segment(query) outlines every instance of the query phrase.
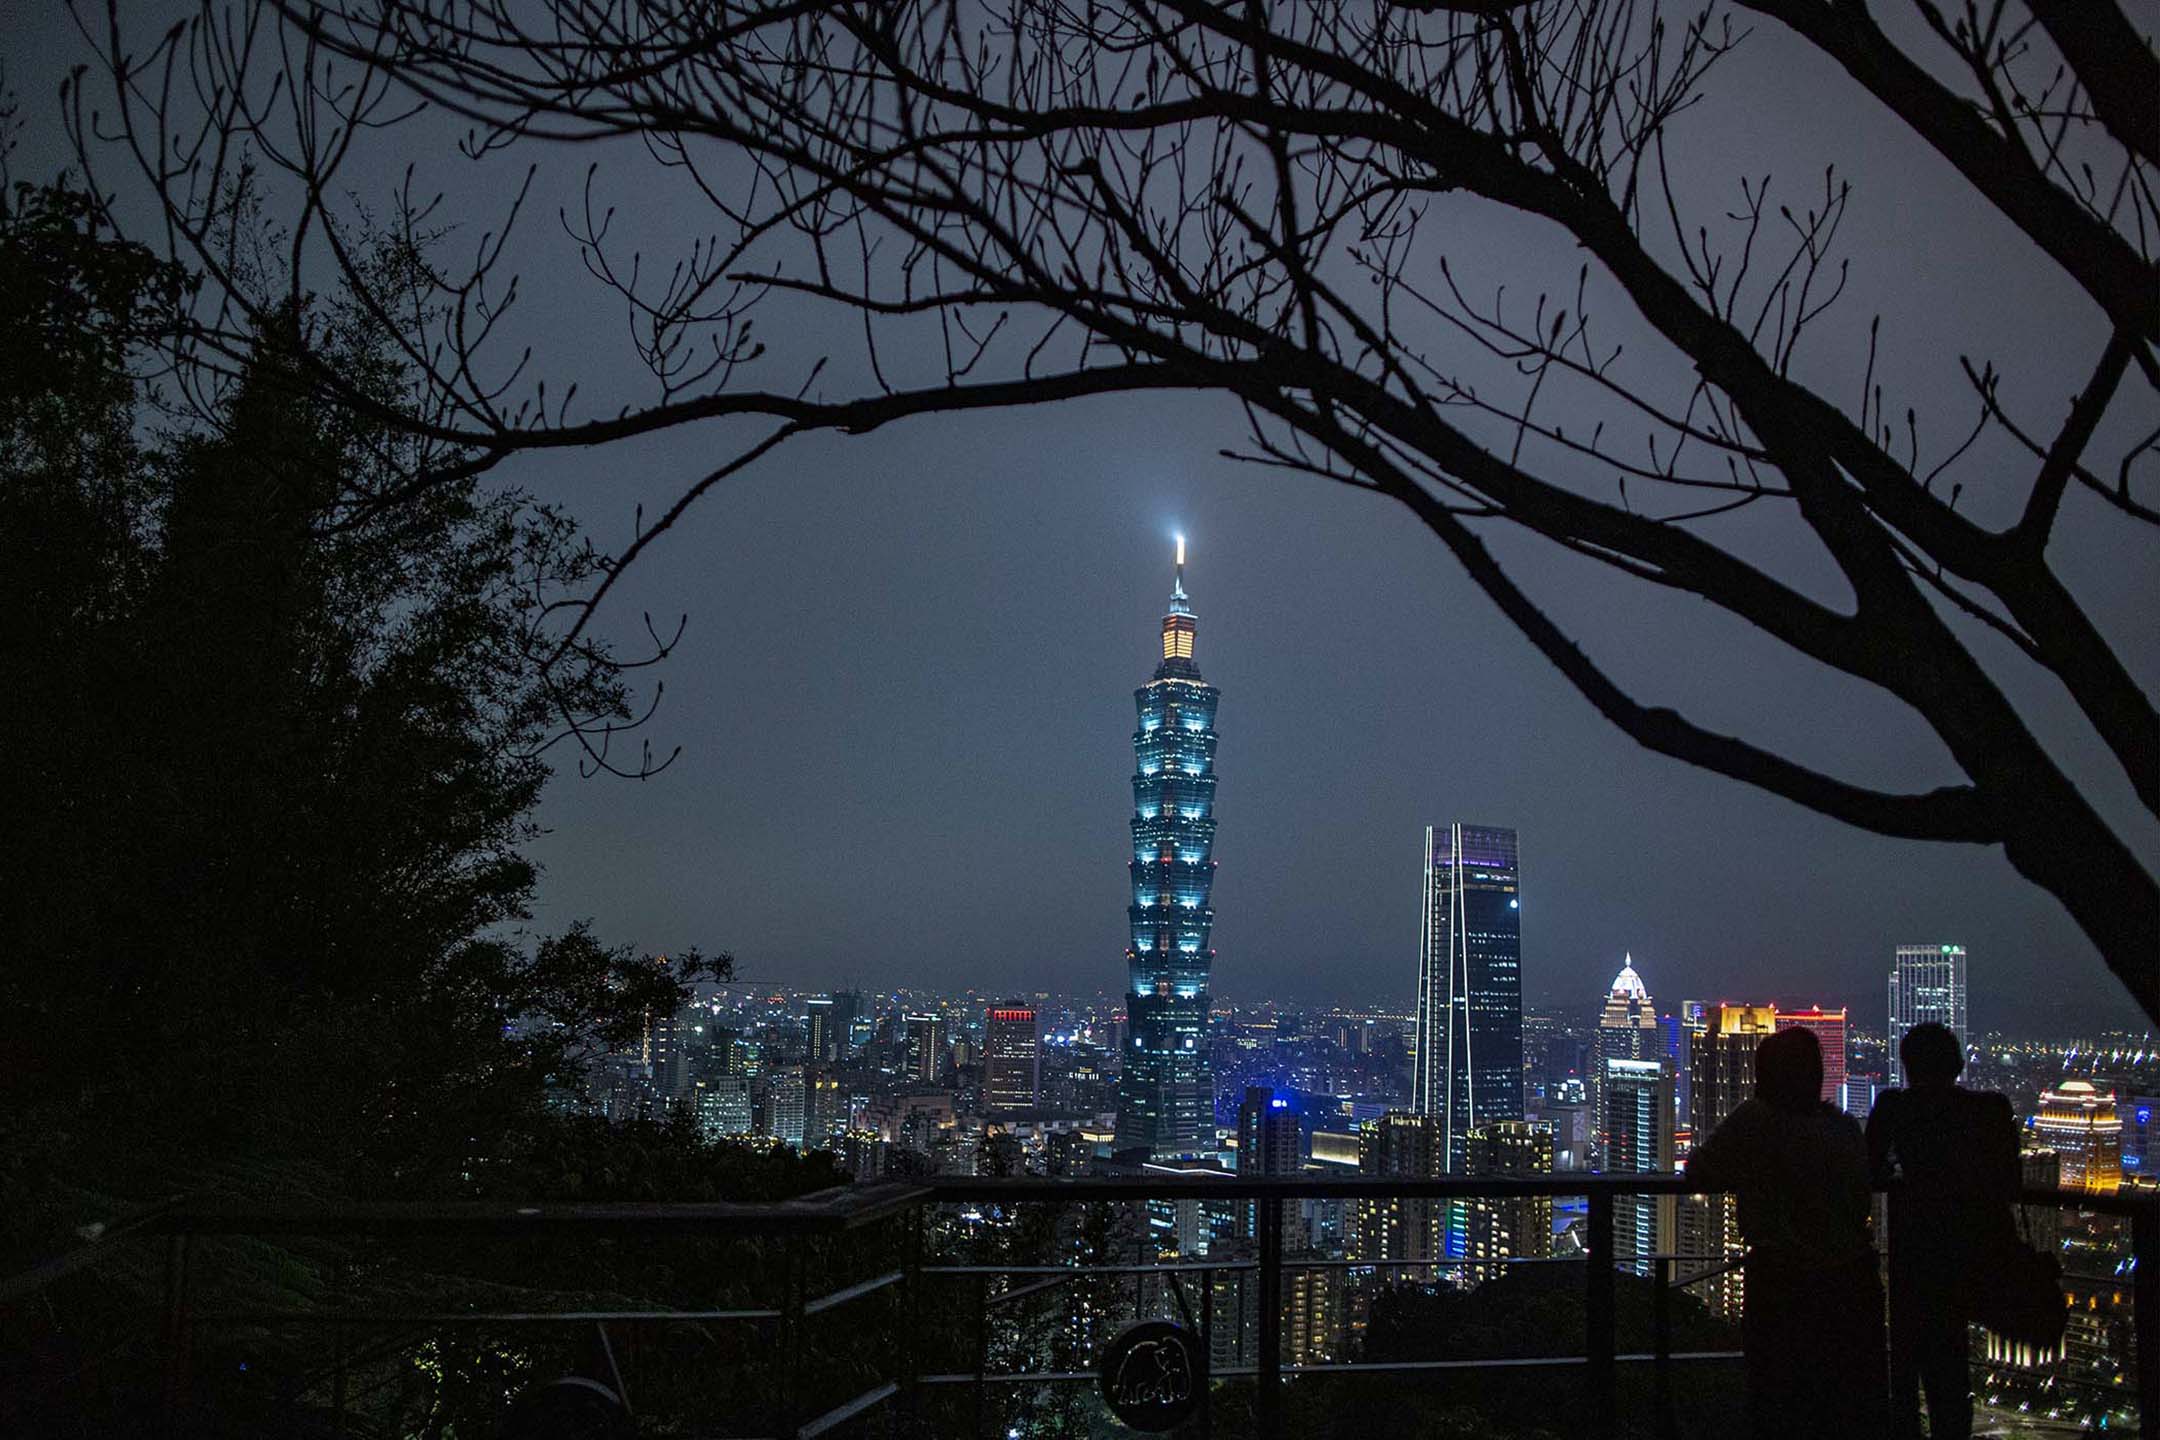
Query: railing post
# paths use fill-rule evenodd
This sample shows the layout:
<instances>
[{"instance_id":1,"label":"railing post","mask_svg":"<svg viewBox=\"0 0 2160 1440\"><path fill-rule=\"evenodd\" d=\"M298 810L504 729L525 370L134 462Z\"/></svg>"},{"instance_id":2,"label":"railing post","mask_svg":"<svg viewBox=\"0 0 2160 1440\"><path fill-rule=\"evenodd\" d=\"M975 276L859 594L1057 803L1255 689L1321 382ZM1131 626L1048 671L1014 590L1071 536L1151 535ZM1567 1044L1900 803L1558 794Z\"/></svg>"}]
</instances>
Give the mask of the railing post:
<instances>
[{"instance_id":1,"label":"railing post","mask_svg":"<svg viewBox=\"0 0 2160 1440\"><path fill-rule=\"evenodd\" d=\"M2132 1217L2132 1250L2134 1267L2133 1318L2140 1410L2140 1433L2144 1440L2160 1440L2160 1204L2149 1201L2141 1205Z\"/></svg>"},{"instance_id":2,"label":"railing post","mask_svg":"<svg viewBox=\"0 0 2160 1440\"><path fill-rule=\"evenodd\" d=\"M796 1431L801 1414L802 1368L805 1323L805 1295L807 1279L807 1239L797 1236L789 1245L784 1296L781 1308L779 1356L780 1369L778 1434L791 1437Z\"/></svg>"},{"instance_id":3,"label":"railing post","mask_svg":"<svg viewBox=\"0 0 2160 1440\"><path fill-rule=\"evenodd\" d=\"M1211 1369L1214 1357L1213 1336L1213 1307L1215 1270L1201 1271L1202 1283L1200 1326L1203 1363ZM1212 1374L1201 1387L1199 1405L1199 1432L1202 1437L1212 1436Z\"/></svg>"},{"instance_id":4,"label":"railing post","mask_svg":"<svg viewBox=\"0 0 2160 1440\"><path fill-rule=\"evenodd\" d=\"M167 1418L176 1422L185 1403L187 1385L187 1290L190 1235L184 1230L177 1230L168 1237L165 1273L165 1312L163 1329L164 1407Z\"/></svg>"},{"instance_id":5,"label":"railing post","mask_svg":"<svg viewBox=\"0 0 2160 1440\"><path fill-rule=\"evenodd\" d=\"M1281 1344L1283 1199L1270 1195L1259 1201L1260 1230L1259 1239L1258 1365L1255 1412L1263 1440L1276 1440L1281 1434L1282 1348Z\"/></svg>"},{"instance_id":6,"label":"railing post","mask_svg":"<svg viewBox=\"0 0 2160 1440\"><path fill-rule=\"evenodd\" d=\"M1613 1194L1609 1188L1599 1188L1588 1193L1587 1225L1586 1364L1585 1403L1588 1435L1612 1436L1615 1426L1615 1302Z\"/></svg>"},{"instance_id":7,"label":"railing post","mask_svg":"<svg viewBox=\"0 0 2160 1440\"><path fill-rule=\"evenodd\" d=\"M348 1383L348 1339L344 1322L340 1317L332 1326L334 1375L333 1384L333 1435L343 1440L347 1433ZM342 1256L332 1263L331 1303L340 1313L346 1308L346 1265Z\"/></svg>"},{"instance_id":8,"label":"railing post","mask_svg":"<svg viewBox=\"0 0 2160 1440\"><path fill-rule=\"evenodd\" d=\"M985 1415L985 1386L988 1340L988 1301L989 1275L979 1273L975 1277L975 1354L973 1396L973 1433L979 1438L983 1435Z\"/></svg>"},{"instance_id":9,"label":"railing post","mask_svg":"<svg viewBox=\"0 0 2160 1440\"><path fill-rule=\"evenodd\" d=\"M1653 1263L1654 1399L1657 1429L1661 1440L1672 1440L1678 1433L1671 1392L1671 1284L1674 1264L1669 1257L1661 1256Z\"/></svg>"},{"instance_id":10,"label":"railing post","mask_svg":"<svg viewBox=\"0 0 2160 1440\"><path fill-rule=\"evenodd\" d=\"M902 1333L900 1337L900 1409L912 1434L920 1420L920 1377L922 1366L918 1339L927 1314L922 1291L925 1277L922 1272L926 1203L916 1202L905 1219L902 1310Z\"/></svg>"}]
</instances>

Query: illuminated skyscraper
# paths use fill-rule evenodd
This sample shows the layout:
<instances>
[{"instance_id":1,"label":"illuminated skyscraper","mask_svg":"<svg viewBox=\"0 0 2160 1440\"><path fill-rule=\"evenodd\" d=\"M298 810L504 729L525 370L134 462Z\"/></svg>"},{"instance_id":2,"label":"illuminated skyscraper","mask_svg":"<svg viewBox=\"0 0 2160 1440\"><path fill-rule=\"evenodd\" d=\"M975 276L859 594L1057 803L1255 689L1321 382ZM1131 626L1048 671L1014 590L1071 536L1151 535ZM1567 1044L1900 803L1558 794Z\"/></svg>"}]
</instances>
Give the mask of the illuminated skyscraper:
<instances>
[{"instance_id":1,"label":"illuminated skyscraper","mask_svg":"<svg viewBox=\"0 0 2160 1440\"><path fill-rule=\"evenodd\" d=\"M808 1105L808 1088L803 1067L798 1065L776 1067L766 1078L768 1124L766 1132L799 1149L804 1144Z\"/></svg>"},{"instance_id":2,"label":"illuminated skyscraper","mask_svg":"<svg viewBox=\"0 0 2160 1440\"><path fill-rule=\"evenodd\" d=\"M986 1109L995 1115L1034 1111L1039 1106L1040 1034L1037 1012L1031 1007L1015 1004L990 1007L985 1022L983 1101Z\"/></svg>"},{"instance_id":3,"label":"illuminated skyscraper","mask_svg":"<svg viewBox=\"0 0 2160 1440\"><path fill-rule=\"evenodd\" d=\"M1637 1060L1615 1055L1604 1062L1602 1128L1606 1136L1606 1170L1623 1173L1668 1173L1676 1169L1676 1076L1672 1060L1656 1053ZM1620 1195L1614 1199L1615 1254L1620 1265L1636 1274L1651 1274L1649 1257L1676 1252L1676 1196Z\"/></svg>"},{"instance_id":4,"label":"illuminated skyscraper","mask_svg":"<svg viewBox=\"0 0 2160 1440\"><path fill-rule=\"evenodd\" d=\"M1755 1048L1778 1027L1776 1007L1721 1003L1704 1010L1704 1030L1691 1041L1693 1128L1698 1143L1707 1137L1755 1091ZM1734 1196L1688 1197L1679 1209L1680 1253L1719 1260L1743 1254L1746 1247L1739 1228ZM1728 1320L1739 1320L1744 1302L1745 1268L1735 1268L1709 1279L1696 1290L1713 1314Z\"/></svg>"},{"instance_id":5,"label":"illuminated skyscraper","mask_svg":"<svg viewBox=\"0 0 2160 1440\"><path fill-rule=\"evenodd\" d=\"M924 1013L907 1015L905 1019L907 1039L907 1073L911 1079L921 1083L937 1083L946 1069L944 1022L940 1015Z\"/></svg>"},{"instance_id":6,"label":"illuminated skyscraper","mask_svg":"<svg viewBox=\"0 0 2160 1440\"><path fill-rule=\"evenodd\" d=\"M1510 1260L1546 1260L1552 1255L1553 1201L1550 1195L1475 1198L1462 1203L1467 1215L1466 1257L1475 1262L1470 1273L1477 1282L1499 1277ZM1466 1146L1466 1173L1475 1176L1545 1177L1555 1173L1554 1129L1547 1123L1525 1121L1496 1121L1469 1131Z\"/></svg>"},{"instance_id":7,"label":"illuminated skyscraper","mask_svg":"<svg viewBox=\"0 0 2160 1440\"><path fill-rule=\"evenodd\" d=\"M1353 1259L1382 1266L1386 1275L1388 1262L1430 1262L1440 1258L1445 1202L1421 1198L1388 1197L1355 1201ZM1362 1124L1359 1130L1359 1175L1367 1177L1430 1179L1442 1175L1439 1123L1432 1115L1391 1112ZM1434 1278L1429 1264L1390 1277L1421 1281Z\"/></svg>"},{"instance_id":8,"label":"illuminated skyscraper","mask_svg":"<svg viewBox=\"0 0 2160 1440\"><path fill-rule=\"evenodd\" d=\"M1459 824L1427 828L1423 876L1417 1028L1412 1110L1439 1120L1444 1170L1462 1173L1468 1131L1493 1121L1524 1118L1518 850L1515 830Z\"/></svg>"},{"instance_id":9,"label":"illuminated skyscraper","mask_svg":"<svg viewBox=\"0 0 2160 1440\"><path fill-rule=\"evenodd\" d=\"M1891 1086L1905 1085L1899 1048L1905 1034L1915 1025L1931 1022L1948 1026L1964 1044L1967 1040L1967 954L1962 945L1898 945L1888 981L1888 1061Z\"/></svg>"},{"instance_id":10,"label":"illuminated skyscraper","mask_svg":"<svg viewBox=\"0 0 2160 1440\"><path fill-rule=\"evenodd\" d=\"M1608 1060L1642 1061L1657 1057L1664 1046L1654 1005L1644 982L1632 966L1632 955L1625 955L1623 966L1612 982L1595 1034L1590 1082L1591 1098L1600 1162L1608 1169L1623 1170L1633 1168L1610 1160L1612 1146L1605 1095Z\"/></svg>"},{"instance_id":11,"label":"illuminated skyscraper","mask_svg":"<svg viewBox=\"0 0 2160 1440\"><path fill-rule=\"evenodd\" d=\"M1816 1035L1823 1063L1823 1081L1820 1099L1834 1106L1841 1106L1843 1088L1847 1079L1846 1040L1847 1030L1846 1009L1828 1010L1813 1008L1798 1010L1778 1010L1777 1029L1807 1029Z\"/></svg>"},{"instance_id":12,"label":"illuminated skyscraper","mask_svg":"<svg viewBox=\"0 0 2160 1440\"><path fill-rule=\"evenodd\" d=\"M2121 1187L2123 1128L2114 1095L2083 1080L2074 1079L2041 1093L2039 1109L2029 1123L2031 1144L2055 1153L2060 1159L2060 1188L2109 1195Z\"/></svg>"},{"instance_id":13,"label":"illuminated skyscraper","mask_svg":"<svg viewBox=\"0 0 2160 1440\"><path fill-rule=\"evenodd\" d=\"M1277 1095L1271 1086L1246 1086L1238 1117L1237 1173L1241 1176L1290 1178L1298 1175L1303 1168L1301 1124L1286 1098ZM1305 1247L1298 1204L1292 1200L1281 1207L1285 1253L1296 1253ZM1241 1202L1240 1234L1247 1238L1257 1238L1258 1202Z\"/></svg>"},{"instance_id":14,"label":"illuminated skyscraper","mask_svg":"<svg viewBox=\"0 0 2160 1440\"><path fill-rule=\"evenodd\" d=\"M1214 1144L1213 1084L1207 1024L1210 986L1215 775L1217 689L1204 683L1194 660L1196 622L1182 585L1184 545L1178 538L1174 590L1161 627L1161 659L1150 681L1135 692L1138 717L1132 839L1128 1013L1130 1025L1120 1081L1115 1147L1162 1158L1199 1154Z\"/></svg>"},{"instance_id":15,"label":"illuminated skyscraper","mask_svg":"<svg viewBox=\"0 0 2160 1440\"><path fill-rule=\"evenodd\" d=\"M837 1045L841 1044L836 1026L835 1006L831 997L813 997L806 1002L806 1056L812 1063L827 1063L839 1058Z\"/></svg>"}]
</instances>

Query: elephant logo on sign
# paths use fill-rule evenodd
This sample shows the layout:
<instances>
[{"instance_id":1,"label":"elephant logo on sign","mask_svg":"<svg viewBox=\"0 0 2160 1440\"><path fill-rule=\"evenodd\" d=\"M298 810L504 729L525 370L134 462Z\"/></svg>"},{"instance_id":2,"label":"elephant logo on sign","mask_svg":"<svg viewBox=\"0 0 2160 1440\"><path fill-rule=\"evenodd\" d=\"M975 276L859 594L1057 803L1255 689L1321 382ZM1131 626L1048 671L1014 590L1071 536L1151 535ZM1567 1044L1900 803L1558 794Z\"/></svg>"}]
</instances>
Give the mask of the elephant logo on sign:
<instances>
[{"instance_id":1,"label":"elephant logo on sign","mask_svg":"<svg viewBox=\"0 0 2160 1440\"><path fill-rule=\"evenodd\" d=\"M1174 1406L1185 1402L1192 1394L1192 1376L1185 1346L1177 1340L1161 1339L1137 1343L1123 1358L1115 1382L1119 1403L1137 1406Z\"/></svg>"}]
</instances>

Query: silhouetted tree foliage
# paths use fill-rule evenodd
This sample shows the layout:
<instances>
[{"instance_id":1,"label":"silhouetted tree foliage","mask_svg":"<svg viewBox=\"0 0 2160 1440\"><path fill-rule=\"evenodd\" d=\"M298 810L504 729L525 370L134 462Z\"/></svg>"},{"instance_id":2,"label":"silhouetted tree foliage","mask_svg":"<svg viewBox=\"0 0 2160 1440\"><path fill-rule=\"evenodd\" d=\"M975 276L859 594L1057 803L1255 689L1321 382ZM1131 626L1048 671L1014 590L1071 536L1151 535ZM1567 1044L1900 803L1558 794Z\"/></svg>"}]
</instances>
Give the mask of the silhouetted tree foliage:
<instances>
[{"instance_id":1,"label":"silhouetted tree foliage","mask_svg":"<svg viewBox=\"0 0 2160 1440\"><path fill-rule=\"evenodd\" d=\"M531 172L464 271L432 276L437 304L401 316L399 345L427 381L394 422L434 445L410 483L447 482L518 454L705 422L728 450L616 556L589 604L701 495L808 430L863 432L916 415L1142 390L1216 391L1244 405L1251 462L1321 477L1403 505L1590 705L1641 744L1885 836L1990 845L2061 900L2147 1013L2160 1019L2160 883L2057 762L2052 745L2098 742L2146 810L2160 815L2160 724L2151 695L2066 579L2057 518L2073 504L2119 557L2149 557L2160 345L2158 63L2147 33L2113 1L1893 6L1718 0L1676 14L1652 0L1322 0L1289 6L1190 0L823 5L255 0L139 44L112 28L95 125L85 85L70 93L84 163L115 154L158 194L174 241L220 282L183 357L211 373L281 298L212 262L225 245L218 196L243 156L286 185L317 264L336 269L365 233L425 234L441 206L408 184L384 218L333 201L363 140L454 116L466 155L536 160L557 142L631 155L625 193L676 181L708 226L668 265L620 228L598 166L562 219L584 268L623 302L652 387L611 416L573 412L584 355L496 355L519 292L504 262ZM1837 236L1854 194L1835 172L1778 193L1753 157L1713 149L1733 193L1704 180L1695 108L1743 42L1827 68L1845 101L1910 142L2027 243L2000 278L2093 356L2062 405L2036 399L2016 357L1965 360L1970 415L1928 431L1877 372L1879 329L1826 320L1849 275ZM1911 793L1856 784L1632 694L1549 614L1531 570L1492 548L1493 535L1526 536L1639 582L1705 600L1778 647L1873 688L1929 729L1965 780ZM1573 246L1581 271L1550 294L1457 274L1450 239L1498 215ZM752 327L776 306L823 304L860 317L865 350L835 365L783 345L784 375ZM2085 730L2044 741L2014 697L2022 666L2069 694ZM1800 585L1790 560L1831 578Z\"/></svg>"},{"instance_id":2,"label":"silhouetted tree foliage","mask_svg":"<svg viewBox=\"0 0 2160 1440\"><path fill-rule=\"evenodd\" d=\"M524 852L554 743L571 727L615 725L630 716L625 678L597 644L553 664L552 608L598 564L565 517L472 479L383 506L375 490L408 441L299 378L324 364L388 402L405 380L374 319L348 299L302 300L266 318L212 414L170 410L144 361L186 318L189 276L110 232L82 190L17 185L0 211L0 663L9 680L0 789L0 1042L10 1058L0 1085L0 1270L64 1249L75 1227L133 1203L184 1193L320 1199L473 1197L768 1198L834 1183L829 1165L710 1145L683 1119L619 1130L555 1112L594 1050L619 1045L730 963L691 952L667 962L605 945L583 925L537 941L520 933L537 874ZM5 1378L0 1424L146 1425L157 1401L140 1344L156 1270L123 1257L1 1315L0 1351L53 1361ZM376 1266L366 1251L232 1241L199 1249L198 1304L313 1306L388 1275L410 1309L534 1284L532 1256L493 1268L475 1251ZM423 1365L409 1344L374 1357L407 1412L465 1419L541 1355L421 1337L438 1352ZM204 1339L205 1402L240 1404L278 1377L289 1405L315 1382L294 1337L243 1331ZM709 1292L713 1276L551 1254L547 1285ZM456 1376L493 1365L500 1373L461 1400ZM384 287L401 258L371 271Z\"/></svg>"}]
</instances>

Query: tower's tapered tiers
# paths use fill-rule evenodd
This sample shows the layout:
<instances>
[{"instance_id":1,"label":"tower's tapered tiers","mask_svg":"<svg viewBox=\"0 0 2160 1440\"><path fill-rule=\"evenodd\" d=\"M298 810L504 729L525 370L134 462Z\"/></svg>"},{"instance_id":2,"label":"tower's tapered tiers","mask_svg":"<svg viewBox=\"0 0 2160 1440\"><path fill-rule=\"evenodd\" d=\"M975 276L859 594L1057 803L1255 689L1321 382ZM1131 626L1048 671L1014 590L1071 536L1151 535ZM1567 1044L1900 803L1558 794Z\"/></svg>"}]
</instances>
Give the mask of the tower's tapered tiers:
<instances>
[{"instance_id":1,"label":"tower's tapered tiers","mask_svg":"<svg viewBox=\"0 0 2160 1440\"><path fill-rule=\"evenodd\" d=\"M1128 1010L1130 1029L1120 1083L1116 1149L1144 1149L1153 1157L1188 1155L1212 1149L1214 1140L1213 1087L1207 1028L1210 983L1214 817L1217 689L1203 682L1193 658L1196 625L1182 585L1183 540L1179 540L1176 584L1162 624L1162 657L1151 681L1135 692L1138 717L1132 839Z\"/></svg>"}]
</instances>

